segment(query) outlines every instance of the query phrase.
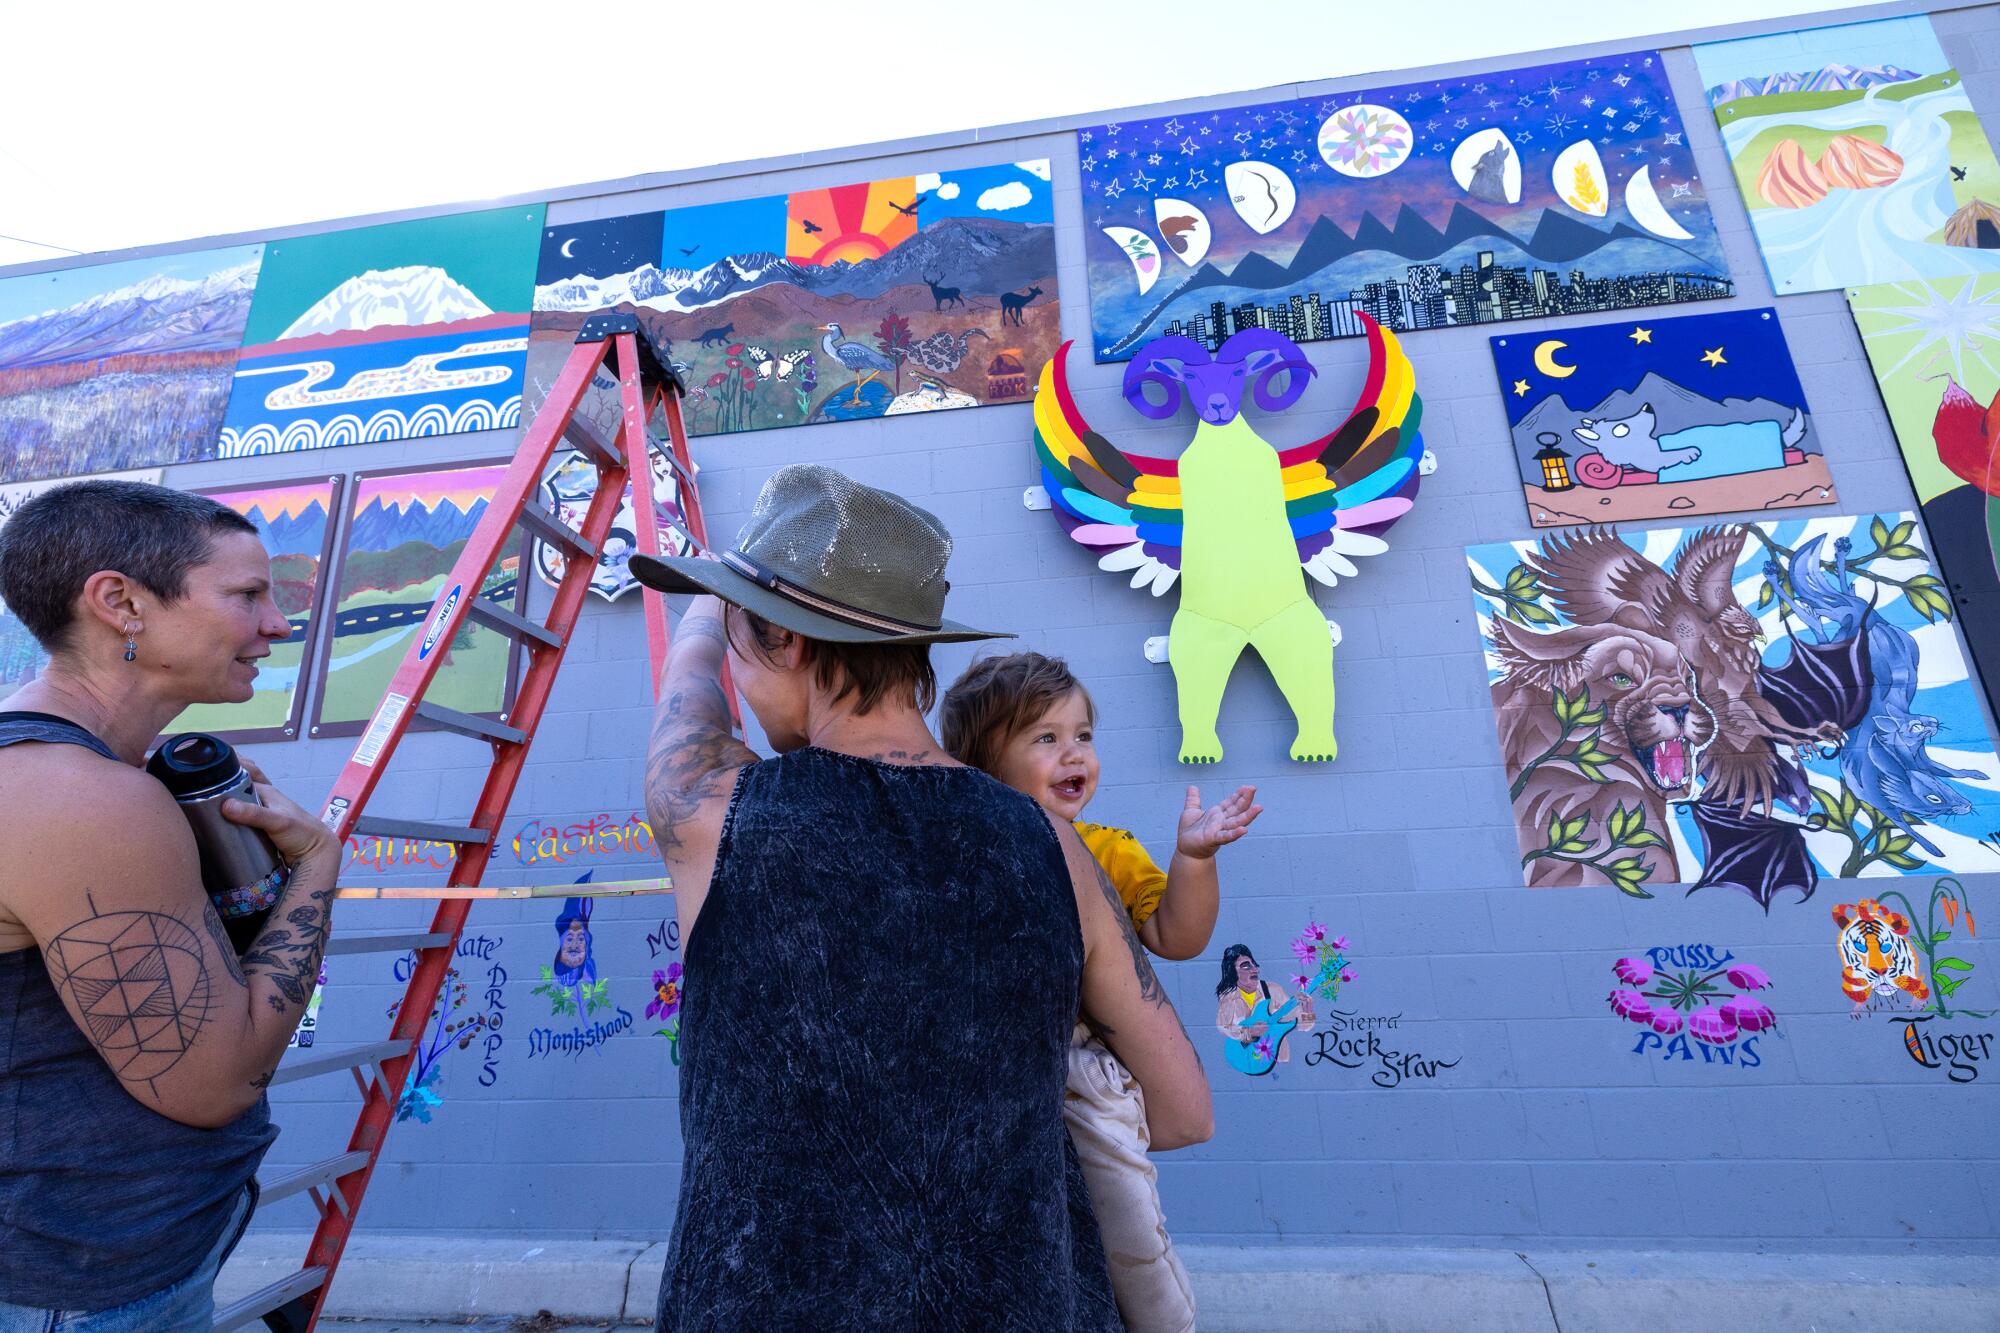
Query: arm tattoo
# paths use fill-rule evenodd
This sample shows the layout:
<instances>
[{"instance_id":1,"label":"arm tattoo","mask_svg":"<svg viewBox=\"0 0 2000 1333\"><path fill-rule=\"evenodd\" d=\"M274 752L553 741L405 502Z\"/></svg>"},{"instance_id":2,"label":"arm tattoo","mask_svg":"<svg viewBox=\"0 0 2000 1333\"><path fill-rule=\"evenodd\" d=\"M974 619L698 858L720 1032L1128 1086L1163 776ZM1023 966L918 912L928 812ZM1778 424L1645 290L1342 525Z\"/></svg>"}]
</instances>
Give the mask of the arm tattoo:
<instances>
[{"instance_id":1,"label":"arm tattoo","mask_svg":"<svg viewBox=\"0 0 2000 1333\"><path fill-rule=\"evenodd\" d=\"M721 793L718 773L754 762L757 756L731 734L727 700L717 679L678 680L661 702L649 745L646 778L646 804L656 843L663 855L681 847L680 827L694 817L702 803ZM683 624L683 634L708 629L720 638L719 623L708 617L691 628Z\"/></svg>"},{"instance_id":2,"label":"arm tattoo","mask_svg":"<svg viewBox=\"0 0 2000 1333\"><path fill-rule=\"evenodd\" d=\"M239 985L247 983L234 947L212 900L204 900L203 924L210 938L221 955L230 974Z\"/></svg>"},{"instance_id":3,"label":"arm tattoo","mask_svg":"<svg viewBox=\"0 0 2000 1333\"><path fill-rule=\"evenodd\" d=\"M86 893L92 914L52 939L44 949L51 979L75 1007L91 1040L116 1075L127 1083L145 1083L157 1099L155 1080L174 1068L194 1043L219 997L206 965L201 935L172 915L148 911L98 912Z\"/></svg>"},{"instance_id":4,"label":"arm tattoo","mask_svg":"<svg viewBox=\"0 0 2000 1333\"><path fill-rule=\"evenodd\" d=\"M283 1013L289 1005L304 1008L323 957L334 885L330 884L309 894L307 903L300 904L289 892L278 905L285 910L284 925L270 921L242 957L242 969L246 976L266 976L281 996L266 997L273 1011ZM292 869L295 876L305 868L301 865Z\"/></svg>"},{"instance_id":5,"label":"arm tattoo","mask_svg":"<svg viewBox=\"0 0 2000 1333\"><path fill-rule=\"evenodd\" d=\"M1100 890L1120 928L1125 942L1130 951L1142 998L1156 1005L1170 1005L1169 1000L1151 965L1144 947L1132 927L1128 911L1102 867L1093 856L1092 861Z\"/></svg>"}]
</instances>

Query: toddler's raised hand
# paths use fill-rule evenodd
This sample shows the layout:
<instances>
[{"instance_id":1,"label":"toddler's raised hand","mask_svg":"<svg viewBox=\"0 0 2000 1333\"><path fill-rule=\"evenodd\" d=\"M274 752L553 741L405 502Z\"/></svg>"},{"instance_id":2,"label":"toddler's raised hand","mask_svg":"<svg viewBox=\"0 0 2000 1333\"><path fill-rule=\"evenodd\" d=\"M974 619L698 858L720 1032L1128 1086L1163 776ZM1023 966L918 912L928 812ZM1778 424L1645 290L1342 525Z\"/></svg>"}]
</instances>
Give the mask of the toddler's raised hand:
<instances>
[{"instance_id":1,"label":"toddler's raised hand","mask_svg":"<svg viewBox=\"0 0 2000 1333\"><path fill-rule=\"evenodd\" d=\"M1178 826L1177 849L1180 854L1197 859L1211 859L1219 848L1242 837L1264 808L1254 803L1255 787L1245 786L1212 807L1203 809L1198 788L1190 785Z\"/></svg>"}]
</instances>

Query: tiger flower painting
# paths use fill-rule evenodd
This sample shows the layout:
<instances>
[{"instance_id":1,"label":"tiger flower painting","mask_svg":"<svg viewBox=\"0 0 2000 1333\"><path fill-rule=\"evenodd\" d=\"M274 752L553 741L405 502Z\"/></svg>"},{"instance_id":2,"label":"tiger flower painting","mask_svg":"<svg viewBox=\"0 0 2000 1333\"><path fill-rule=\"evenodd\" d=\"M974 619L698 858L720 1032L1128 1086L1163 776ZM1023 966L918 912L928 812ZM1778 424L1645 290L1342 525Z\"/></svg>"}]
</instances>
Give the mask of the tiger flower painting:
<instances>
[{"instance_id":1,"label":"tiger flower painting","mask_svg":"<svg viewBox=\"0 0 2000 1333\"><path fill-rule=\"evenodd\" d=\"M1524 877L1531 888L1606 884L1643 899L1665 884L1736 888L1767 910L1785 889L1810 898L1822 874L1846 878L1991 868L1993 854L1978 839L2000 824L2000 768L1960 651L1949 596L1935 572L1913 515L1887 514L1642 531L1572 529L1533 541L1472 546L1467 552Z\"/></svg>"}]
</instances>

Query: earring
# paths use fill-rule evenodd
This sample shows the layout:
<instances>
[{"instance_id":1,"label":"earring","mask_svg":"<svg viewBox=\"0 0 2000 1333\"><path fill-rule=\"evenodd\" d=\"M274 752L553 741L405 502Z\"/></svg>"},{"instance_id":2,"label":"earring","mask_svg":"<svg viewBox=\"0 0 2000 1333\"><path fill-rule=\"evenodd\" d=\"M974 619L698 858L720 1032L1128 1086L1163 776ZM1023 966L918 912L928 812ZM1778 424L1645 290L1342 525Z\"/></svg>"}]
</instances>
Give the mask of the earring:
<instances>
[{"instance_id":1,"label":"earring","mask_svg":"<svg viewBox=\"0 0 2000 1333\"><path fill-rule=\"evenodd\" d=\"M124 660L129 663L136 661L136 652L135 629L129 623L126 627L126 638L124 646Z\"/></svg>"}]
</instances>

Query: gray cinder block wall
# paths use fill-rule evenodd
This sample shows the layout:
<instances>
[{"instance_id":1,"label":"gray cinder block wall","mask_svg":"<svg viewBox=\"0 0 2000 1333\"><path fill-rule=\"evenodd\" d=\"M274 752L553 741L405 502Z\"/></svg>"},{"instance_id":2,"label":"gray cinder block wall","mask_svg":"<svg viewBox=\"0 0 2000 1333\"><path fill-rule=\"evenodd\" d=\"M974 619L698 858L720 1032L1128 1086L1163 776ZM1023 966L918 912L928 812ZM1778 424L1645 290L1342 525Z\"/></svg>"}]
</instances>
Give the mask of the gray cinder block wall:
<instances>
[{"instance_id":1,"label":"gray cinder block wall","mask_svg":"<svg viewBox=\"0 0 2000 1333\"><path fill-rule=\"evenodd\" d=\"M1336 658L1340 759L1328 768L1288 762L1289 715L1260 667L1239 669L1222 709L1223 765L1179 768L1171 674L1141 655L1172 609L1106 575L1021 495L1036 479L1026 406L703 438L694 445L712 529L733 533L766 475L789 461L825 462L926 505L955 533L954 616L1021 630L1021 644L1066 656L1100 701L1104 785L1090 816L1133 828L1164 861L1186 783L1212 797L1253 782L1268 810L1251 837L1222 854L1222 919L1207 957L1161 968L1216 1087L1215 1140L1160 1159L1162 1190L1176 1235L1207 1243L1640 1244L1675 1248L1990 1251L2000 1233L2000 1070L1961 1083L1909 1060L1882 1019L1854 1022L1840 988L1830 907L1865 890L1830 880L1807 902L1758 906L1726 892L1628 901L1608 888L1531 891L1522 886L1463 556L1465 544L1530 536L1483 329L1419 333L1406 340L1427 406L1423 430L1440 464L1384 555L1320 601L1344 633ZM464 1002L446 1021L485 1016L469 1048L445 1054L431 1121L398 1124L365 1205L365 1230L658 1238L670 1229L679 1177L676 1072L646 1010L652 973L678 957L669 901L655 897L601 901L593 932L617 1030L587 1049L551 1049L547 1033L572 1031L531 988L554 952L556 903L477 906L459 960ZM651 697L638 601L589 607L519 789L490 883L634 878L657 872L644 836L634 834ZM1074 127L1112 117L1095 115L594 187L550 203L551 224L993 160L1053 158L1063 327L1089 346ZM1730 951L1769 970L1779 1024L1754 1068L1660 1060L1605 1005L1616 957L1689 943ZM1276 1078L1245 1079L1222 1062L1212 1015L1220 949L1245 941L1275 976L1290 971L1287 944L1311 919L1349 937L1356 978L1339 1005L1360 1019L1310 1068L1301 1042ZM1847 512L1914 509L1913 495L1839 291L1776 301ZM1743 307L1773 300L1683 35L1664 42L1673 84ZM468 812L484 774L484 749L431 734L410 739L376 796L375 812L452 819ZM401 986L389 957L334 958L317 1040L323 1050L380 1038ZM505 453L513 441L491 434L235 461L229 479L265 479ZM344 1079L279 1088L273 1169L327 1156L345 1142L357 1099ZM1939 10L1935 27L1988 125L2000 130L2000 7ZM1306 349L1321 373L1301 405L1265 432L1284 446L1325 431L1359 391L1366 348L1343 341ZM1100 427L1164 453L1186 436L1186 421L1144 431L1118 397L1120 367L1070 363L1082 408ZM308 739L256 748L266 771L308 806L322 801L352 742ZM1175 109L1241 103L1648 46L1644 40L1176 102ZM352 858L347 883L441 883L423 848ZM343 902L337 931L418 925L429 913L416 903ZM2000 951L1975 941L1961 951L1978 969L1959 1000L2000 1010ZM758 1041L786 1041L784 1016L759 1009L757 978L741 979ZM1970 899L2000 933L1999 877L1965 876ZM298 1198L260 1215L259 1228L311 1225ZM173 485L213 483L224 464L170 468ZM945 647L936 658L948 682L972 654ZM1811 25L1810 17L1729 29L1729 35ZM1839 14L1842 20L1923 8L1888 4Z\"/></svg>"}]
</instances>

